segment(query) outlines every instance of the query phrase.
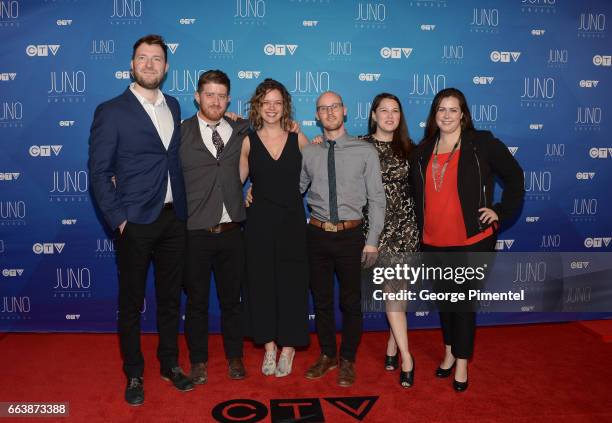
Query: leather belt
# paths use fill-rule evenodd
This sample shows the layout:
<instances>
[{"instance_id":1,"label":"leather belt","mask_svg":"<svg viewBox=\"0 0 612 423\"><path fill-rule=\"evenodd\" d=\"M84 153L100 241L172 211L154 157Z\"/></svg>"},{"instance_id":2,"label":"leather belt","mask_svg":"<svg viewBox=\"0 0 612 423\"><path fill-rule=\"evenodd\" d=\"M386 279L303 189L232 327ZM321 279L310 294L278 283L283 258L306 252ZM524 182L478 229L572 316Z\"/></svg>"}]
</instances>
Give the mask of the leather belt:
<instances>
[{"instance_id":1,"label":"leather belt","mask_svg":"<svg viewBox=\"0 0 612 423\"><path fill-rule=\"evenodd\" d=\"M224 223L221 223L212 227L204 229L207 231L212 233L216 233L216 234L228 231L232 229L238 228L240 226L238 223L234 222L228 222Z\"/></svg>"},{"instance_id":2,"label":"leather belt","mask_svg":"<svg viewBox=\"0 0 612 423\"><path fill-rule=\"evenodd\" d=\"M309 224L310 224L327 232L334 232L351 229L357 227L363 223L363 219L353 220L349 220L341 221L335 225L331 222L324 222L317 219L311 216Z\"/></svg>"},{"instance_id":3,"label":"leather belt","mask_svg":"<svg viewBox=\"0 0 612 423\"><path fill-rule=\"evenodd\" d=\"M173 203L171 202L167 203L164 203L163 208L165 210L171 210L175 207L173 207Z\"/></svg>"}]
</instances>

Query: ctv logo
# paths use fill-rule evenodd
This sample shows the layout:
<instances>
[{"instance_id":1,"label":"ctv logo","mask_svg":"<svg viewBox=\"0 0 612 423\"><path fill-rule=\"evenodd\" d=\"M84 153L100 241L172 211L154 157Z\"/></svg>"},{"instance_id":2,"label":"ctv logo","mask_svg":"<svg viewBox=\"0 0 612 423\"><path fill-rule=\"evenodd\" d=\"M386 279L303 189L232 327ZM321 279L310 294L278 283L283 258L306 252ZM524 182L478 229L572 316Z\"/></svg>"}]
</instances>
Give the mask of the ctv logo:
<instances>
[{"instance_id":1,"label":"ctv logo","mask_svg":"<svg viewBox=\"0 0 612 423\"><path fill-rule=\"evenodd\" d=\"M604 248L609 246L611 241L612 241L612 237L600 237L592 238L590 237L585 239L584 244L586 248Z\"/></svg>"},{"instance_id":2,"label":"ctv logo","mask_svg":"<svg viewBox=\"0 0 612 423\"><path fill-rule=\"evenodd\" d=\"M115 78L118 79L131 79L131 72L129 71L116 71L115 74Z\"/></svg>"},{"instance_id":3,"label":"ctv logo","mask_svg":"<svg viewBox=\"0 0 612 423\"><path fill-rule=\"evenodd\" d=\"M581 180L591 180L594 178L595 174L595 172L577 172L576 175L576 179Z\"/></svg>"},{"instance_id":4,"label":"ctv logo","mask_svg":"<svg viewBox=\"0 0 612 423\"><path fill-rule=\"evenodd\" d=\"M69 26L72 24L73 20L69 19L58 19L56 22L57 26Z\"/></svg>"},{"instance_id":5,"label":"ctv logo","mask_svg":"<svg viewBox=\"0 0 612 423\"><path fill-rule=\"evenodd\" d=\"M264 47L264 53L267 55L286 56L288 51L290 56L294 54L298 47L298 45L271 44L266 44Z\"/></svg>"},{"instance_id":6,"label":"ctv logo","mask_svg":"<svg viewBox=\"0 0 612 423\"><path fill-rule=\"evenodd\" d=\"M399 47L383 47L380 51L381 57L385 59L401 59L402 57L407 58L412 54L413 48Z\"/></svg>"},{"instance_id":7,"label":"ctv logo","mask_svg":"<svg viewBox=\"0 0 612 423\"><path fill-rule=\"evenodd\" d=\"M579 83L579 87L584 88L596 88L599 83L599 81L597 80L580 80Z\"/></svg>"},{"instance_id":8,"label":"ctv logo","mask_svg":"<svg viewBox=\"0 0 612 423\"><path fill-rule=\"evenodd\" d=\"M535 29L531 30L531 35L536 36L543 36L545 34L545 30L543 29Z\"/></svg>"},{"instance_id":9,"label":"ctv logo","mask_svg":"<svg viewBox=\"0 0 612 423\"><path fill-rule=\"evenodd\" d=\"M50 52L54 56L56 55L61 45L28 45L26 48L26 54L31 57L39 56L40 57L48 56Z\"/></svg>"},{"instance_id":10,"label":"ctv logo","mask_svg":"<svg viewBox=\"0 0 612 423\"><path fill-rule=\"evenodd\" d=\"M590 263L589 261L572 261L570 264L570 268L573 269L587 269Z\"/></svg>"},{"instance_id":11,"label":"ctv logo","mask_svg":"<svg viewBox=\"0 0 612 423\"><path fill-rule=\"evenodd\" d=\"M529 125L529 129L532 130L542 130L544 125L542 124L537 123L533 123Z\"/></svg>"},{"instance_id":12,"label":"ctv logo","mask_svg":"<svg viewBox=\"0 0 612 423\"><path fill-rule=\"evenodd\" d=\"M538 216L527 216L525 220L527 224L528 223L537 223L539 221L540 217Z\"/></svg>"},{"instance_id":13,"label":"ctv logo","mask_svg":"<svg viewBox=\"0 0 612 423\"><path fill-rule=\"evenodd\" d=\"M0 73L0 81L11 81L15 80L17 73L11 72L13 73Z\"/></svg>"},{"instance_id":14,"label":"ctv logo","mask_svg":"<svg viewBox=\"0 0 612 423\"><path fill-rule=\"evenodd\" d=\"M316 121L314 120L303 120L302 122L302 126L308 127L312 127L316 126Z\"/></svg>"},{"instance_id":15,"label":"ctv logo","mask_svg":"<svg viewBox=\"0 0 612 423\"><path fill-rule=\"evenodd\" d=\"M366 81L368 82L377 81L380 79L381 75L380 73L375 74L373 73L360 73L358 77L360 81Z\"/></svg>"},{"instance_id":16,"label":"ctv logo","mask_svg":"<svg viewBox=\"0 0 612 423\"><path fill-rule=\"evenodd\" d=\"M509 146L507 147L510 152L513 155L511 156L515 156L516 152L518 151L519 147L515 146Z\"/></svg>"},{"instance_id":17,"label":"ctv logo","mask_svg":"<svg viewBox=\"0 0 612 423\"><path fill-rule=\"evenodd\" d=\"M12 172L14 173L0 173L0 181L15 181L20 177L20 173Z\"/></svg>"},{"instance_id":18,"label":"ctv logo","mask_svg":"<svg viewBox=\"0 0 612 423\"><path fill-rule=\"evenodd\" d=\"M593 58L593 64L596 66L603 66L608 67L612 66L612 56L608 55L603 55L605 56L599 55L595 55Z\"/></svg>"},{"instance_id":19,"label":"ctv logo","mask_svg":"<svg viewBox=\"0 0 612 423\"><path fill-rule=\"evenodd\" d=\"M473 79L473 83L477 85L490 85L494 82L494 77L488 76L474 76Z\"/></svg>"},{"instance_id":20,"label":"ctv logo","mask_svg":"<svg viewBox=\"0 0 612 423\"><path fill-rule=\"evenodd\" d=\"M436 25L426 24L424 24L420 26L420 29L423 31L434 31L436 27Z\"/></svg>"},{"instance_id":21,"label":"ctv logo","mask_svg":"<svg viewBox=\"0 0 612 423\"><path fill-rule=\"evenodd\" d=\"M61 254L65 246L65 243L35 243L33 246L33 252L36 254L46 254L44 255L53 254Z\"/></svg>"},{"instance_id":22,"label":"ctv logo","mask_svg":"<svg viewBox=\"0 0 612 423\"><path fill-rule=\"evenodd\" d=\"M76 225L77 221L77 219L62 219L61 222L62 225Z\"/></svg>"},{"instance_id":23,"label":"ctv logo","mask_svg":"<svg viewBox=\"0 0 612 423\"><path fill-rule=\"evenodd\" d=\"M503 240L497 240L496 243L495 250L500 251L506 250L510 250L514 244L515 240L505 240L501 239Z\"/></svg>"},{"instance_id":24,"label":"ctv logo","mask_svg":"<svg viewBox=\"0 0 612 423\"><path fill-rule=\"evenodd\" d=\"M238 78L241 79L258 79L260 76L261 72L259 71L239 71L238 74Z\"/></svg>"},{"instance_id":25,"label":"ctv logo","mask_svg":"<svg viewBox=\"0 0 612 423\"><path fill-rule=\"evenodd\" d=\"M602 148L594 147L589 150L589 154L591 158L597 158L601 159L612 158L612 148Z\"/></svg>"},{"instance_id":26,"label":"ctv logo","mask_svg":"<svg viewBox=\"0 0 612 423\"><path fill-rule=\"evenodd\" d=\"M36 145L32 145L29 149L29 154L33 157L49 157L53 154L54 156L58 156L63 147L62 145L42 145L40 146Z\"/></svg>"},{"instance_id":27,"label":"ctv logo","mask_svg":"<svg viewBox=\"0 0 612 423\"><path fill-rule=\"evenodd\" d=\"M65 316L66 320L79 320L80 316L80 314L68 314Z\"/></svg>"},{"instance_id":28,"label":"ctv logo","mask_svg":"<svg viewBox=\"0 0 612 423\"><path fill-rule=\"evenodd\" d=\"M195 18L183 18L179 19L179 24L184 25L191 25L195 24L196 20Z\"/></svg>"},{"instance_id":29,"label":"ctv logo","mask_svg":"<svg viewBox=\"0 0 612 423\"><path fill-rule=\"evenodd\" d=\"M490 52L490 60L495 63L500 62L504 63L517 62L522 52L513 52L495 51Z\"/></svg>"},{"instance_id":30,"label":"ctv logo","mask_svg":"<svg viewBox=\"0 0 612 423\"><path fill-rule=\"evenodd\" d=\"M2 271L2 275L5 277L18 277L23 275L24 269L3 269Z\"/></svg>"},{"instance_id":31,"label":"ctv logo","mask_svg":"<svg viewBox=\"0 0 612 423\"><path fill-rule=\"evenodd\" d=\"M304 20L302 23L303 26L306 27L315 27L318 25L319 21L311 20Z\"/></svg>"},{"instance_id":32,"label":"ctv logo","mask_svg":"<svg viewBox=\"0 0 612 423\"><path fill-rule=\"evenodd\" d=\"M166 43L168 47L172 54L175 54L176 51L179 46L179 43Z\"/></svg>"},{"instance_id":33,"label":"ctv logo","mask_svg":"<svg viewBox=\"0 0 612 423\"><path fill-rule=\"evenodd\" d=\"M64 120L63 121L59 121L58 124L61 127L70 127L74 126L75 122L76 121L72 121Z\"/></svg>"}]
</instances>

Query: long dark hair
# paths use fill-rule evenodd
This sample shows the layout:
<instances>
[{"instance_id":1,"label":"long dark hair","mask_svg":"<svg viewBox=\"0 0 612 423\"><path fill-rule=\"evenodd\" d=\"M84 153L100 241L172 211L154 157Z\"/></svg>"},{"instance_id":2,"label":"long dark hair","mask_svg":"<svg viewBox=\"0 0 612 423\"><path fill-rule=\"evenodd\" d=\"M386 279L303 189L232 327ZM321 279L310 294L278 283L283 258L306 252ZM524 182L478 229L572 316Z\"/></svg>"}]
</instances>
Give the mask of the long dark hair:
<instances>
[{"instance_id":1,"label":"long dark hair","mask_svg":"<svg viewBox=\"0 0 612 423\"><path fill-rule=\"evenodd\" d=\"M263 120L261 116L261 109L264 97L272 90L278 90L282 96L283 102L283 107L280 125L282 129L287 131L291 128L292 116L292 103L291 96L283 84L271 78L267 78L257 86L254 93L249 101L250 106L249 117L252 127L256 130L263 128Z\"/></svg>"},{"instance_id":2,"label":"long dark hair","mask_svg":"<svg viewBox=\"0 0 612 423\"><path fill-rule=\"evenodd\" d=\"M436 114L442 100L449 97L454 97L459 101L460 109L463 114L460 124L463 131L475 129L474 127L470 111L464 94L459 90L455 88L446 88L437 93L433 100L427 120L423 139L420 143L426 143L435 142L439 135L439 128L436 122Z\"/></svg>"},{"instance_id":3,"label":"long dark hair","mask_svg":"<svg viewBox=\"0 0 612 423\"><path fill-rule=\"evenodd\" d=\"M402 105L398 97L389 93L384 92L377 95L372 102L368 125L368 135L373 136L376 131L377 125L372 116L375 112L383 99L390 99L395 101L398 105L400 113L400 119L398 127L394 130L391 145L394 155L403 159L407 159L415 145L409 135L408 129L403 111Z\"/></svg>"}]
</instances>

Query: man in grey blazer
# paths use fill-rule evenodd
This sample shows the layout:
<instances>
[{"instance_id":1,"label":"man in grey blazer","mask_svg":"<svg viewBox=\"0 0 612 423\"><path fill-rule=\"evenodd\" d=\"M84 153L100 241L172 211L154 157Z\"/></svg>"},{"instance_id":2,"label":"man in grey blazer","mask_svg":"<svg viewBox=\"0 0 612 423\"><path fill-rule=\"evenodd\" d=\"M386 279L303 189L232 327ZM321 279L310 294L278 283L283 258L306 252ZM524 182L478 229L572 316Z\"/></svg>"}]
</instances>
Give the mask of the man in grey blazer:
<instances>
[{"instance_id":1,"label":"man in grey blazer","mask_svg":"<svg viewBox=\"0 0 612 423\"><path fill-rule=\"evenodd\" d=\"M200 110L192 117L182 122L180 154L185 182L188 212L186 268L185 286L188 298L185 323L185 332L190 352L191 369L190 376L195 385L207 382L208 340L208 314L211 272L214 272L221 313L221 322L224 348L229 368L228 372L231 379L243 379L246 374L242 360L243 344L241 305L241 287L244 277L245 261L242 230L240 224L246 217L239 171L239 162L242 143L250 125L244 119L237 122L223 119L230 99L230 81L226 74L219 70L210 70L200 76L195 98Z\"/></svg>"}]
</instances>

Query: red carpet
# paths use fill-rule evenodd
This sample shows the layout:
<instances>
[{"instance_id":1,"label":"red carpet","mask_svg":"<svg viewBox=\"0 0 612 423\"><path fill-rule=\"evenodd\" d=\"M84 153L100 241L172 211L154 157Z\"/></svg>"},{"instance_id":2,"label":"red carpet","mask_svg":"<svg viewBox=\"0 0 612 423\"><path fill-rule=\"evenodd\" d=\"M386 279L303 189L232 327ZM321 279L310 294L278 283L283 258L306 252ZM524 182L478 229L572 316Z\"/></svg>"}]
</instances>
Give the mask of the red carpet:
<instances>
[{"instance_id":1,"label":"red carpet","mask_svg":"<svg viewBox=\"0 0 612 423\"><path fill-rule=\"evenodd\" d=\"M366 333L359 350L356 385L345 389L335 386L335 370L319 381L310 381L303 378L304 370L318 354L316 342L306 351L299 352L294 363L294 373L287 378L264 377L259 371L262 350L245 343L245 363L250 374L244 381L230 381L226 375L226 365L221 354L220 336L211 336L211 355L208 384L182 394L160 379L155 355L156 335L143 336L143 345L147 362L145 377L145 405L133 408L123 402L124 383L116 336L99 334L0 334L0 355L3 365L0 378L0 401L70 402L70 417L66 419L0 419L0 421L157 422L215 422L211 412L218 403L233 399L251 399L263 404L268 411L264 422L270 422L271 399L318 398L326 422L358 422L351 414L365 413L372 400L342 408L342 401L337 407L323 398L338 397L379 397L362 421L369 422L593 422L612 421L612 345L582 330L577 323L479 328L475 356L469 368L470 387L466 393L454 393L450 380L437 380L433 374L441 354L441 334L436 330L416 330L410 332L411 350L416 362L415 387L408 389L398 387L398 373L382 370L386 333ZM182 338L181 364L187 368L186 349Z\"/></svg>"}]
</instances>

